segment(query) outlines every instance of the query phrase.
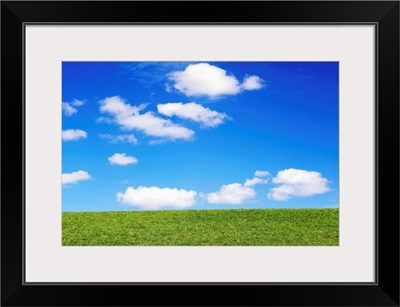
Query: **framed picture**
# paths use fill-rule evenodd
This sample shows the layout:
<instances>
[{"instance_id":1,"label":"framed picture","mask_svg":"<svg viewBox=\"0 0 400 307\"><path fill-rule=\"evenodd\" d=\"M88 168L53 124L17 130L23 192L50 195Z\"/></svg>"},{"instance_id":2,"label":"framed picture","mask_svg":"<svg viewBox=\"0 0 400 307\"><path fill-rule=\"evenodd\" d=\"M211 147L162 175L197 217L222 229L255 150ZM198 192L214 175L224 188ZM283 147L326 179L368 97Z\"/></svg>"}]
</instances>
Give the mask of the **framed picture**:
<instances>
[{"instance_id":1,"label":"framed picture","mask_svg":"<svg viewBox=\"0 0 400 307\"><path fill-rule=\"evenodd\" d=\"M159 306L179 305L302 306L399 306L399 1L378 1L333 2L328 1L188 2L104 2L19 2L1 2L2 48L2 109L1 304L5 306L121 306L130 305Z\"/></svg>"}]
</instances>

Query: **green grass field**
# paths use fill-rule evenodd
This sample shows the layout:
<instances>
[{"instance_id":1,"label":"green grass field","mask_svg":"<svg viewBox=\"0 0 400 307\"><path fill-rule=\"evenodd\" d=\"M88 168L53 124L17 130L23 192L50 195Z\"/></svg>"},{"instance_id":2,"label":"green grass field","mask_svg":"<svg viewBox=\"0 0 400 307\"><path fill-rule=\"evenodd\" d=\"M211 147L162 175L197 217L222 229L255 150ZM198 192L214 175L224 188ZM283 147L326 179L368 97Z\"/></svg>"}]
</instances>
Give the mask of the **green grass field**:
<instances>
[{"instance_id":1,"label":"green grass field","mask_svg":"<svg viewBox=\"0 0 400 307\"><path fill-rule=\"evenodd\" d=\"M156 211L102 212L62 212L62 246L334 246L339 244L339 222L338 209L238 209L236 210L190 210Z\"/></svg>"}]
</instances>

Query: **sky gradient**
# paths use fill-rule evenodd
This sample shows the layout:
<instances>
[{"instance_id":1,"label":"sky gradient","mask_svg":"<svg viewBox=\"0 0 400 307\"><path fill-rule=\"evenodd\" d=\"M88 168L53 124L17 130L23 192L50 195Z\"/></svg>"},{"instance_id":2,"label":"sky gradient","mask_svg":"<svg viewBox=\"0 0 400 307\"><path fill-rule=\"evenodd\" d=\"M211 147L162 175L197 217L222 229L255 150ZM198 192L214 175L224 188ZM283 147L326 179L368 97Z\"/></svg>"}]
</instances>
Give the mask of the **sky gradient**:
<instances>
[{"instance_id":1,"label":"sky gradient","mask_svg":"<svg viewBox=\"0 0 400 307\"><path fill-rule=\"evenodd\" d=\"M91 62L62 62L62 211L98 211L196 209L279 208L338 208L338 171L339 129L338 74L339 64L335 62Z\"/></svg>"}]
</instances>

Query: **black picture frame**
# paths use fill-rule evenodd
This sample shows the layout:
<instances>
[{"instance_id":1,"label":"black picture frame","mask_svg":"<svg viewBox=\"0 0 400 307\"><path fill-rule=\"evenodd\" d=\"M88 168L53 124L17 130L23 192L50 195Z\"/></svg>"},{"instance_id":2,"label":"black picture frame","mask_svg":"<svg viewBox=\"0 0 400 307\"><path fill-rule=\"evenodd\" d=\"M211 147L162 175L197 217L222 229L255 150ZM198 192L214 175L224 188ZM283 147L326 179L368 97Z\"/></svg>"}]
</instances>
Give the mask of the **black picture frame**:
<instances>
[{"instance_id":1,"label":"black picture frame","mask_svg":"<svg viewBox=\"0 0 400 307\"><path fill-rule=\"evenodd\" d=\"M2 1L1 6L1 208L1 306L230 306L399 306L399 1L393 1L237 1L193 1L187 2L153 1ZM28 23L94 23L130 23L187 24L192 23L237 24L372 24L376 26L376 224L376 283L344 283L298 284L276 283L195 283L181 284L177 283L117 284L102 283L94 284L25 284L24 279L24 177L24 26Z\"/></svg>"}]
</instances>

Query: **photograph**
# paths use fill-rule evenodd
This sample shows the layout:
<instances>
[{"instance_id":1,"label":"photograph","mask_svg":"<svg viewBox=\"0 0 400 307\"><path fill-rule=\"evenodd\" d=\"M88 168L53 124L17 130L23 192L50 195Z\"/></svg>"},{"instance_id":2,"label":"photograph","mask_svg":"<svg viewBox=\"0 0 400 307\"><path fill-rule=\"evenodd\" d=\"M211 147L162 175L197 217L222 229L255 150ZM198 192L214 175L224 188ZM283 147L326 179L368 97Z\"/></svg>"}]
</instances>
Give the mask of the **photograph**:
<instances>
[{"instance_id":1,"label":"photograph","mask_svg":"<svg viewBox=\"0 0 400 307\"><path fill-rule=\"evenodd\" d=\"M179 61L169 62L128 62L62 61L62 177L62 246L339 246L339 61L278 62L200 61L194 62Z\"/></svg>"},{"instance_id":2,"label":"photograph","mask_svg":"<svg viewBox=\"0 0 400 307\"><path fill-rule=\"evenodd\" d=\"M1 1L1 66L1 156L1 306L400 306L399 263L399 100L399 1L190 1L7 1Z\"/></svg>"}]
</instances>

